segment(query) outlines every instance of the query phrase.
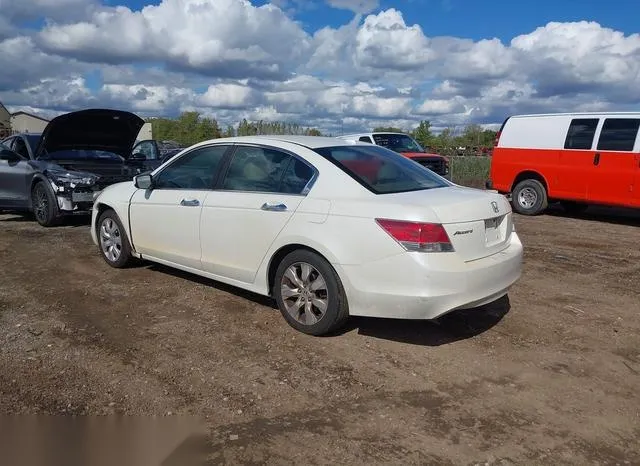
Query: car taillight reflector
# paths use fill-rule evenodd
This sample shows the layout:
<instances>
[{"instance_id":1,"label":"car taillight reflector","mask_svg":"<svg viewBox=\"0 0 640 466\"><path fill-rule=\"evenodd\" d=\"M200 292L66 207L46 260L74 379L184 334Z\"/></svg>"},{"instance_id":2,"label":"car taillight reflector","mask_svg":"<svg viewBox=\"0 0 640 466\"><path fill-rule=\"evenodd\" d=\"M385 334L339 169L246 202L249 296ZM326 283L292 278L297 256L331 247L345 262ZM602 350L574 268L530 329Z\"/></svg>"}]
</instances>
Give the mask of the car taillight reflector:
<instances>
[{"instance_id":1,"label":"car taillight reflector","mask_svg":"<svg viewBox=\"0 0 640 466\"><path fill-rule=\"evenodd\" d=\"M453 252L454 248L442 224L414 222L386 219L376 219L376 221L386 232L408 250L412 251L431 252Z\"/></svg>"}]
</instances>

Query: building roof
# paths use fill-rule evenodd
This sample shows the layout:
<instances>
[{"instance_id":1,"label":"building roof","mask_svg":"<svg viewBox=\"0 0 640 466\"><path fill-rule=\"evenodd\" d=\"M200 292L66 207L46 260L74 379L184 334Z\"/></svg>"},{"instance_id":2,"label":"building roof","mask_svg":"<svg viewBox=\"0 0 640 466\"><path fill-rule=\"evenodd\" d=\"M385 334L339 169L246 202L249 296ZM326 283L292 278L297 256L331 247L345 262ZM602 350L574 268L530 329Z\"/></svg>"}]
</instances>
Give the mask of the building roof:
<instances>
[{"instance_id":1,"label":"building roof","mask_svg":"<svg viewBox=\"0 0 640 466\"><path fill-rule=\"evenodd\" d=\"M47 122L51 121L45 118L28 112L23 111L19 111L11 114L11 118L12 117L19 115L24 115L32 117L40 120L46 122Z\"/></svg>"},{"instance_id":2,"label":"building roof","mask_svg":"<svg viewBox=\"0 0 640 466\"><path fill-rule=\"evenodd\" d=\"M1 101L0 104L0 110L4 110L7 114L11 115L11 114L8 110L2 103Z\"/></svg>"}]
</instances>

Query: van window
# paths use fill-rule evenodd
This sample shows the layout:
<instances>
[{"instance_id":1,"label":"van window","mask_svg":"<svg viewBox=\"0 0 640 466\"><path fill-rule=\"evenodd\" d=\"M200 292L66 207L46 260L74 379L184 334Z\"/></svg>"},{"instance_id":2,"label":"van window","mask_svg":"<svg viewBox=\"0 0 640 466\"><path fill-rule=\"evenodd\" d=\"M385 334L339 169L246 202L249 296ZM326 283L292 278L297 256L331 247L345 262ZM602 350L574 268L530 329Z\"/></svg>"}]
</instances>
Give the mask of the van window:
<instances>
[{"instance_id":1,"label":"van window","mask_svg":"<svg viewBox=\"0 0 640 466\"><path fill-rule=\"evenodd\" d=\"M564 146L565 149L584 150L591 149L594 137L599 121L596 117L595 119L572 119L566 138Z\"/></svg>"},{"instance_id":2,"label":"van window","mask_svg":"<svg viewBox=\"0 0 640 466\"><path fill-rule=\"evenodd\" d=\"M622 118L609 118L605 120L600 136L597 149L607 151L632 151L634 147L640 123L640 119Z\"/></svg>"}]
</instances>

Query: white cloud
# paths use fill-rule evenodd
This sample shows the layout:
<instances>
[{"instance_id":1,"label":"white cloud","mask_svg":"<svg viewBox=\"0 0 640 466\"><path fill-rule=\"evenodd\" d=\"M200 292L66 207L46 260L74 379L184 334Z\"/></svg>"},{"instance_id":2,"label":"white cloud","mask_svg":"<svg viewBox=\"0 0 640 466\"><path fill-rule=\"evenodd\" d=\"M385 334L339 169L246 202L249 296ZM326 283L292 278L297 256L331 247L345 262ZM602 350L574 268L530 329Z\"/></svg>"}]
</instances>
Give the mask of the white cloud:
<instances>
[{"instance_id":1,"label":"white cloud","mask_svg":"<svg viewBox=\"0 0 640 466\"><path fill-rule=\"evenodd\" d=\"M640 105L640 34L627 35L592 22L550 23L505 43L493 37L478 41L454 37L431 37L418 24L409 24L397 8L365 14L380 7L377 1L332 0L331 5L356 12L352 21L339 27L323 27L311 35L287 15L313 6L302 0L281 0L259 7L246 0L161 0L138 11L123 7L106 7L93 0L0 0L12 12L0 19L0 98L5 104L54 111L97 105L127 108L145 115L174 115L183 110L197 110L227 124L242 118L282 119L337 132L369 129L381 125L412 127L421 119L430 119L434 127L472 123L499 123L512 113L584 110L626 110ZM51 18L42 31L25 32L14 23L27 4ZM78 10L76 15L62 14L70 8Z\"/></svg>"},{"instance_id":2,"label":"white cloud","mask_svg":"<svg viewBox=\"0 0 640 466\"><path fill-rule=\"evenodd\" d=\"M92 9L98 5L97 0L0 0L0 10L4 18L15 20L21 20L45 17L67 21L81 18L87 15Z\"/></svg>"},{"instance_id":3,"label":"white cloud","mask_svg":"<svg viewBox=\"0 0 640 466\"><path fill-rule=\"evenodd\" d=\"M276 77L285 75L297 66L309 46L309 37L301 28L274 5L254 6L247 0L162 0L160 4L147 6L139 11L133 11L126 7L102 8L94 12L89 20L72 24L50 24L39 35L42 48L52 53L77 57L94 63L164 62L171 68L179 70L192 70L211 76L242 78L246 76Z\"/></svg>"},{"instance_id":4,"label":"white cloud","mask_svg":"<svg viewBox=\"0 0 640 466\"><path fill-rule=\"evenodd\" d=\"M427 39L418 25L407 26L400 12L394 9L389 9L378 14L366 17L364 23L356 35L355 57L358 63L364 66L380 69L410 70L420 68L434 58L434 54Z\"/></svg>"},{"instance_id":5,"label":"white cloud","mask_svg":"<svg viewBox=\"0 0 640 466\"><path fill-rule=\"evenodd\" d=\"M198 100L199 104L202 106L218 108L247 108L257 101L256 93L250 86L231 83L221 83L209 86L207 90Z\"/></svg>"},{"instance_id":6,"label":"white cloud","mask_svg":"<svg viewBox=\"0 0 640 466\"><path fill-rule=\"evenodd\" d=\"M88 68L75 60L49 55L36 48L33 41L30 37L16 36L0 42L0 91L13 91L21 89L26 89L41 82L41 79L65 76L76 75Z\"/></svg>"}]
</instances>

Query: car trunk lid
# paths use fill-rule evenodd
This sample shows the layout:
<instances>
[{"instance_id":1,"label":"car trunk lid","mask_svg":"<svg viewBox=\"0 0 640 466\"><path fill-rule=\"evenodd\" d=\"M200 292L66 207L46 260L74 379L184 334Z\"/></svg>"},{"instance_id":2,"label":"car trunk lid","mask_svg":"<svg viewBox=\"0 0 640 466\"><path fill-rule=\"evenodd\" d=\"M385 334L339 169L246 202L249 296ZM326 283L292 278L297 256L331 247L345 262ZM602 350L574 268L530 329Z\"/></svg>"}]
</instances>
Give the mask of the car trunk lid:
<instances>
[{"instance_id":1,"label":"car trunk lid","mask_svg":"<svg viewBox=\"0 0 640 466\"><path fill-rule=\"evenodd\" d=\"M457 254L465 261L471 261L483 258L499 252L508 246L513 227L511 207L504 196L479 190L454 186L423 191L385 195L389 200L407 207L429 208L437 217L445 229Z\"/></svg>"}]
</instances>

